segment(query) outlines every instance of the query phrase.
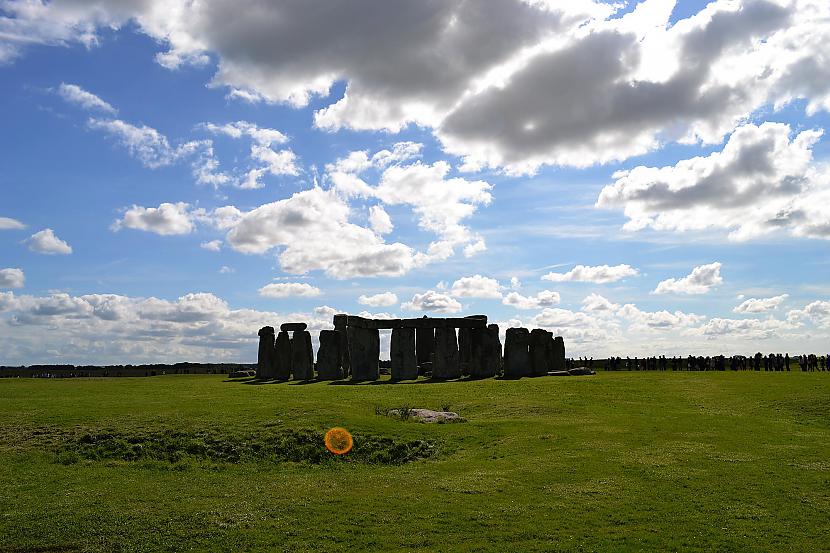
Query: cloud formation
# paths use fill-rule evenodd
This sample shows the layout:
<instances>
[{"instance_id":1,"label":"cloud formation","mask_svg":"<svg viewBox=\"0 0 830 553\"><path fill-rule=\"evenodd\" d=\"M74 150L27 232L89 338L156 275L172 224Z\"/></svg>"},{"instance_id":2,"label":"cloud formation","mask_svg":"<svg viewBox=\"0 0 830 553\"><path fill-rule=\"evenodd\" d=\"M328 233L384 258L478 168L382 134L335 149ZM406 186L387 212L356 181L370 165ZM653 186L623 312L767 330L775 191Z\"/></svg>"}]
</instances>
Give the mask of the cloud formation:
<instances>
[{"instance_id":1,"label":"cloud formation","mask_svg":"<svg viewBox=\"0 0 830 553\"><path fill-rule=\"evenodd\" d=\"M542 280L546 280L554 282L589 282L599 284L615 282L631 276L635 276L639 274L639 270L626 264L613 266L606 265L596 266L590 266L578 265L566 273L561 273L551 272L542 276Z\"/></svg>"},{"instance_id":2,"label":"cloud formation","mask_svg":"<svg viewBox=\"0 0 830 553\"><path fill-rule=\"evenodd\" d=\"M291 297L315 297L321 295L322 291L318 288L307 283L285 282L273 283L266 285L259 289L259 295L262 297L277 299Z\"/></svg>"},{"instance_id":3,"label":"cloud formation","mask_svg":"<svg viewBox=\"0 0 830 553\"><path fill-rule=\"evenodd\" d=\"M410 301L404 302L401 306L402 310L442 313L456 313L461 311L462 307L460 303L451 296L430 289L422 294L415 294Z\"/></svg>"},{"instance_id":4,"label":"cloud formation","mask_svg":"<svg viewBox=\"0 0 830 553\"><path fill-rule=\"evenodd\" d=\"M18 268L5 268L0 270L0 288L22 288L25 283L25 276L23 271Z\"/></svg>"},{"instance_id":5,"label":"cloud formation","mask_svg":"<svg viewBox=\"0 0 830 553\"><path fill-rule=\"evenodd\" d=\"M66 242L57 237L52 229L46 228L30 236L26 241L30 250L34 252L51 255L55 254L60 255L67 255L72 253L72 247Z\"/></svg>"},{"instance_id":6,"label":"cloud formation","mask_svg":"<svg viewBox=\"0 0 830 553\"><path fill-rule=\"evenodd\" d=\"M133 206L125 211L124 216L113 224L113 230L119 230L123 228L127 228L146 231L161 235L176 235L189 234L194 228L190 206L184 202L176 203L161 203L158 208L151 207ZM219 241L214 241L206 245L202 244L202 248L219 251Z\"/></svg>"},{"instance_id":7,"label":"cloud formation","mask_svg":"<svg viewBox=\"0 0 830 553\"><path fill-rule=\"evenodd\" d=\"M26 228L26 225L19 221L15 219L6 217L0 217L0 230L17 230Z\"/></svg>"},{"instance_id":8,"label":"cloud formation","mask_svg":"<svg viewBox=\"0 0 830 553\"><path fill-rule=\"evenodd\" d=\"M678 293L681 294L704 294L709 292L713 288L722 283L723 279L720 274L721 263L717 262L709 264L695 267L689 275L678 279L674 278L667 279L658 283L653 293L658 294Z\"/></svg>"},{"instance_id":9,"label":"cloud formation","mask_svg":"<svg viewBox=\"0 0 830 553\"><path fill-rule=\"evenodd\" d=\"M393 305L398 303L398 299L397 295L391 292L382 293L371 295L360 295L358 299L359 304L375 307L384 307Z\"/></svg>"},{"instance_id":10,"label":"cloud formation","mask_svg":"<svg viewBox=\"0 0 830 553\"><path fill-rule=\"evenodd\" d=\"M733 312L738 313L762 313L776 310L789 296L786 294L776 296L767 298L751 298L747 299L733 309Z\"/></svg>"},{"instance_id":11,"label":"cloud formation","mask_svg":"<svg viewBox=\"0 0 830 553\"><path fill-rule=\"evenodd\" d=\"M84 109L90 111L99 111L113 115L118 112L114 107L96 95L74 84L61 83L58 88L58 93L63 99Z\"/></svg>"}]
</instances>

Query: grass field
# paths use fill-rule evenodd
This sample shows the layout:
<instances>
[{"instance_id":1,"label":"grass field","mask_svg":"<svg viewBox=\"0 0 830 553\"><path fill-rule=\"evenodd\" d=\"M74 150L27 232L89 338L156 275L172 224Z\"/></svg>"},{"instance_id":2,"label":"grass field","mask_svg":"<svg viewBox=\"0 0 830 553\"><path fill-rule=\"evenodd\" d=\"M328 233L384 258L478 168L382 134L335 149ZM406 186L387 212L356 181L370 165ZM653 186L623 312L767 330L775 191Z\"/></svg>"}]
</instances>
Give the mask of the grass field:
<instances>
[{"instance_id":1,"label":"grass field","mask_svg":"<svg viewBox=\"0 0 830 553\"><path fill-rule=\"evenodd\" d=\"M0 380L0 551L634 551L830 551L830 373L679 373L639 372L580 377L438 383L338 385L325 384L250 384L226 381L220 376L163 376L152 378L37 380ZM455 410L468 420L461 424L427 425L383 416L384 409L405 406ZM334 459L323 449L322 432L339 425L355 433L355 449L347 457Z\"/></svg>"}]
</instances>

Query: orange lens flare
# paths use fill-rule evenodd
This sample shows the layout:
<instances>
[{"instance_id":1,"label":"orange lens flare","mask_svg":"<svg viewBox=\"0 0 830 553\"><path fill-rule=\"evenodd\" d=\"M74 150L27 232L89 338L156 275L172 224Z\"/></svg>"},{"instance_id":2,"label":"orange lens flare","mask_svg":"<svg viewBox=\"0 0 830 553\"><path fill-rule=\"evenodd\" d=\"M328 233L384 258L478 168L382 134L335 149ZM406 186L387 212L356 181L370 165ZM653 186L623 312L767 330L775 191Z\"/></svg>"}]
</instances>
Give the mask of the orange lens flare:
<instances>
[{"instance_id":1,"label":"orange lens flare","mask_svg":"<svg viewBox=\"0 0 830 553\"><path fill-rule=\"evenodd\" d=\"M324 439L326 449L336 455L342 455L347 453L353 448L353 439L350 433L345 429L335 427L326 432Z\"/></svg>"}]
</instances>

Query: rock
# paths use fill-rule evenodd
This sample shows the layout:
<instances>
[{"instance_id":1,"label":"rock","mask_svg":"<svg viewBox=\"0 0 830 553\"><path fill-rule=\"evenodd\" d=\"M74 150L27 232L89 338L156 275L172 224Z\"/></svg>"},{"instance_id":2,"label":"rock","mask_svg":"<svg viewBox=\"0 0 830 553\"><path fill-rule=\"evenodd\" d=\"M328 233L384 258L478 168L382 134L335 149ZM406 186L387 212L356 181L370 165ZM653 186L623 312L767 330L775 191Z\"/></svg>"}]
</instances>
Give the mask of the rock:
<instances>
[{"instance_id":1,"label":"rock","mask_svg":"<svg viewBox=\"0 0 830 553\"><path fill-rule=\"evenodd\" d=\"M237 370L229 373L228 378L243 378L248 377L257 376L256 371L250 370Z\"/></svg>"},{"instance_id":2,"label":"rock","mask_svg":"<svg viewBox=\"0 0 830 553\"><path fill-rule=\"evenodd\" d=\"M340 340L340 364L344 379L350 375L350 366L347 331L347 325L348 315L344 314L336 314L333 318L333 322L335 329L339 332Z\"/></svg>"},{"instance_id":3,"label":"rock","mask_svg":"<svg viewBox=\"0 0 830 553\"><path fill-rule=\"evenodd\" d=\"M368 329L351 326L347 327L349 355L351 366L351 378L355 381L377 380L379 376L379 333L377 329Z\"/></svg>"},{"instance_id":4,"label":"rock","mask_svg":"<svg viewBox=\"0 0 830 553\"><path fill-rule=\"evenodd\" d=\"M411 420L424 423L436 423L440 424L447 423L467 422L461 416L454 412L444 411L435 411L427 409L410 409L405 411L398 409L391 409L387 414L392 417L399 418L407 417L407 420Z\"/></svg>"},{"instance_id":5,"label":"rock","mask_svg":"<svg viewBox=\"0 0 830 553\"><path fill-rule=\"evenodd\" d=\"M552 371L548 372L549 377L550 376L571 376L570 372L566 370L556 370L558 371Z\"/></svg>"},{"instance_id":6,"label":"rock","mask_svg":"<svg viewBox=\"0 0 830 553\"><path fill-rule=\"evenodd\" d=\"M557 371L566 370L566 355L564 341L561 336L554 337L552 356L552 363L551 370Z\"/></svg>"},{"instance_id":7,"label":"rock","mask_svg":"<svg viewBox=\"0 0 830 553\"><path fill-rule=\"evenodd\" d=\"M459 328L458 333L459 363L462 376L466 376L470 374L470 369L472 354L471 333L475 331L486 331L486 329L481 329Z\"/></svg>"},{"instance_id":8,"label":"rock","mask_svg":"<svg viewBox=\"0 0 830 553\"><path fill-rule=\"evenodd\" d=\"M529 339L529 354L531 366L531 372L532 376L545 376L552 369L549 365L551 347L549 342L552 338L552 333L542 329L534 329L530 332Z\"/></svg>"},{"instance_id":9,"label":"rock","mask_svg":"<svg viewBox=\"0 0 830 553\"><path fill-rule=\"evenodd\" d=\"M303 330L294 331L291 341L291 366L294 380L314 380L313 361L313 352L310 332Z\"/></svg>"},{"instance_id":10,"label":"rock","mask_svg":"<svg viewBox=\"0 0 830 553\"><path fill-rule=\"evenodd\" d=\"M459 362L459 355L455 328L437 328L435 331L435 351L433 356L432 379L454 379L462 377Z\"/></svg>"},{"instance_id":11,"label":"rock","mask_svg":"<svg viewBox=\"0 0 830 553\"><path fill-rule=\"evenodd\" d=\"M282 323L280 327L280 331L302 331L307 329L307 324L303 322L296 323Z\"/></svg>"},{"instance_id":12,"label":"rock","mask_svg":"<svg viewBox=\"0 0 830 553\"><path fill-rule=\"evenodd\" d=\"M273 371L274 377L278 380L288 380L291 374L292 360L291 341L287 331L280 331L276 338L275 344L274 365Z\"/></svg>"},{"instance_id":13,"label":"rock","mask_svg":"<svg viewBox=\"0 0 830 553\"><path fill-rule=\"evenodd\" d=\"M419 367L419 374L425 374L424 366L427 362L431 364L435 346L435 339L434 334L435 332L433 328L416 328L416 360Z\"/></svg>"},{"instance_id":14,"label":"rock","mask_svg":"<svg viewBox=\"0 0 830 553\"><path fill-rule=\"evenodd\" d=\"M473 378L489 378L495 376L500 369L501 363L501 345L499 341L498 330L498 326L494 324L484 329L472 329L470 332L471 348L470 375Z\"/></svg>"},{"instance_id":15,"label":"rock","mask_svg":"<svg viewBox=\"0 0 830 553\"><path fill-rule=\"evenodd\" d=\"M391 376L393 380L410 380L417 379L418 375L418 368L416 356L416 332L414 328L397 328L392 330L390 345L391 369Z\"/></svg>"},{"instance_id":16,"label":"rock","mask_svg":"<svg viewBox=\"0 0 830 553\"><path fill-rule=\"evenodd\" d=\"M507 328L506 333L504 360L504 376L508 378L517 378L532 375L532 370L529 353L529 346L530 336L529 331L525 328Z\"/></svg>"},{"instance_id":17,"label":"rock","mask_svg":"<svg viewBox=\"0 0 830 553\"><path fill-rule=\"evenodd\" d=\"M569 370L567 372L572 376L595 375L596 373L592 370L586 367L577 367Z\"/></svg>"},{"instance_id":18,"label":"rock","mask_svg":"<svg viewBox=\"0 0 830 553\"><path fill-rule=\"evenodd\" d=\"M258 331L259 341L257 367L257 377L261 379L267 379L274 378L272 367L274 355L274 328L270 326L265 326Z\"/></svg>"},{"instance_id":19,"label":"rock","mask_svg":"<svg viewBox=\"0 0 830 553\"><path fill-rule=\"evenodd\" d=\"M317 361L316 366L318 379L323 380L338 380L343 378L340 362L341 358L340 351L340 331L334 330L321 330L319 337L319 346L317 354Z\"/></svg>"}]
</instances>

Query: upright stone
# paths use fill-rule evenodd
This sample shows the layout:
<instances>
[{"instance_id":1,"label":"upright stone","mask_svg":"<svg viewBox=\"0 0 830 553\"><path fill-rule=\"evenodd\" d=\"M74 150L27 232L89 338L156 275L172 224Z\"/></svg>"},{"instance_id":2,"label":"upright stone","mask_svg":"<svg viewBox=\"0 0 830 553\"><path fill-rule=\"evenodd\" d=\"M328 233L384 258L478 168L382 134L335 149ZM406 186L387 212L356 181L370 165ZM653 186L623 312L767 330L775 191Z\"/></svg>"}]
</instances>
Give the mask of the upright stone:
<instances>
[{"instance_id":1,"label":"upright stone","mask_svg":"<svg viewBox=\"0 0 830 553\"><path fill-rule=\"evenodd\" d=\"M344 378L349 376L351 374L350 367L348 340L347 325L348 315L344 314L335 314L333 320L335 330L339 332L340 342L340 364Z\"/></svg>"},{"instance_id":2,"label":"upright stone","mask_svg":"<svg viewBox=\"0 0 830 553\"><path fill-rule=\"evenodd\" d=\"M367 329L351 326L347 326L349 357L351 365L351 378L355 381L377 380L379 376L379 331L375 329Z\"/></svg>"},{"instance_id":3,"label":"upright stone","mask_svg":"<svg viewBox=\"0 0 830 553\"><path fill-rule=\"evenodd\" d=\"M499 328L497 324L491 324L487 326L488 334L488 339L486 352L487 370L492 371L493 375L501 373L503 365L502 345L500 339L499 332Z\"/></svg>"},{"instance_id":4,"label":"upright stone","mask_svg":"<svg viewBox=\"0 0 830 553\"><path fill-rule=\"evenodd\" d=\"M270 326L265 326L258 331L259 341L257 369L257 378L262 379L267 379L274 378L272 369L274 354L274 328Z\"/></svg>"},{"instance_id":5,"label":"upright stone","mask_svg":"<svg viewBox=\"0 0 830 553\"><path fill-rule=\"evenodd\" d=\"M287 380L291 377L292 356L291 341L288 332L284 331L280 331L276 338L274 356L274 377L278 380Z\"/></svg>"},{"instance_id":6,"label":"upright stone","mask_svg":"<svg viewBox=\"0 0 830 553\"><path fill-rule=\"evenodd\" d=\"M455 328L437 328L435 331L435 350L433 358L432 371L432 379L451 379L460 378L461 372L459 361L459 354Z\"/></svg>"},{"instance_id":7,"label":"upright stone","mask_svg":"<svg viewBox=\"0 0 830 553\"><path fill-rule=\"evenodd\" d=\"M294 380L312 380L314 377L313 362L313 352L310 332L303 330L294 331L291 341L291 363Z\"/></svg>"},{"instance_id":8,"label":"upright stone","mask_svg":"<svg viewBox=\"0 0 830 553\"><path fill-rule=\"evenodd\" d=\"M530 332L529 339L529 353L531 364L531 376L546 376L550 369L548 365L550 345L549 347L550 334L546 331L542 329L534 329Z\"/></svg>"},{"instance_id":9,"label":"upright stone","mask_svg":"<svg viewBox=\"0 0 830 553\"><path fill-rule=\"evenodd\" d=\"M530 336L529 331L525 328L507 328L506 335L504 361L504 376L510 378L516 378L532 375L532 370L529 353L529 346Z\"/></svg>"},{"instance_id":10,"label":"upright stone","mask_svg":"<svg viewBox=\"0 0 830 553\"><path fill-rule=\"evenodd\" d=\"M396 328L392 330L390 346L391 368L391 376L392 380L410 380L417 379L418 375L418 368L416 356L416 331L412 328Z\"/></svg>"},{"instance_id":11,"label":"upright stone","mask_svg":"<svg viewBox=\"0 0 830 553\"><path fill-rule=\"evenodd\" d=\"M471 358L469 368L469 373L472 378L489 378L495 376L500 365L500 345L498 351L498 359L494 360L494 351L497 349L493 343L493 334L489 328L472 329L470 334ZM495 339L498 340L498 331L497 329Z\"/></svg>"},{"instance_id":12,"label":"upright stone","mask_svg":"<svg viewBox=\"0 0 830 553\"><path fill-rule=\"evenodd\" d=\"M341 339L339 330L321 330L319 337L319 346L316 366L318 379L323 380L338 380L343 378L341 366L340 343Z\"/></svg>"},{"instance_id":13,"label":"upright stone","mask_svg":"<svg viewBox=\"0 0 830 553\"><path fill-rule=\"evenodd\" d=\"M559 371L566 370L566 355L563 337L559 336L554 338L553 344L552 365L552 371Z\"/></svg>"},{"instance_id":14,"label":"upright stone","mask_svg":"<svg viewBox=\"0 0 830 553\"><path fill-rule=\"evenodd\" d=\"M416 358L419 369L419 374L423 374L423 368L427 363L431 363L433 354L435 349L435 332L434 328L416 328Z\"/></svg>"},{"instance_id":15,"label":"upright stone","mask_svg":"<svg viewBox=\"0 0 830 553\"><path fill-rule=\"evenodd\" d=\"M472 348L472 338L471 334L473 330L486 330L482 329L458 328L458 335L459 362L461 373L466 376L471 374Z\"/></svg>"}]
</instances>

